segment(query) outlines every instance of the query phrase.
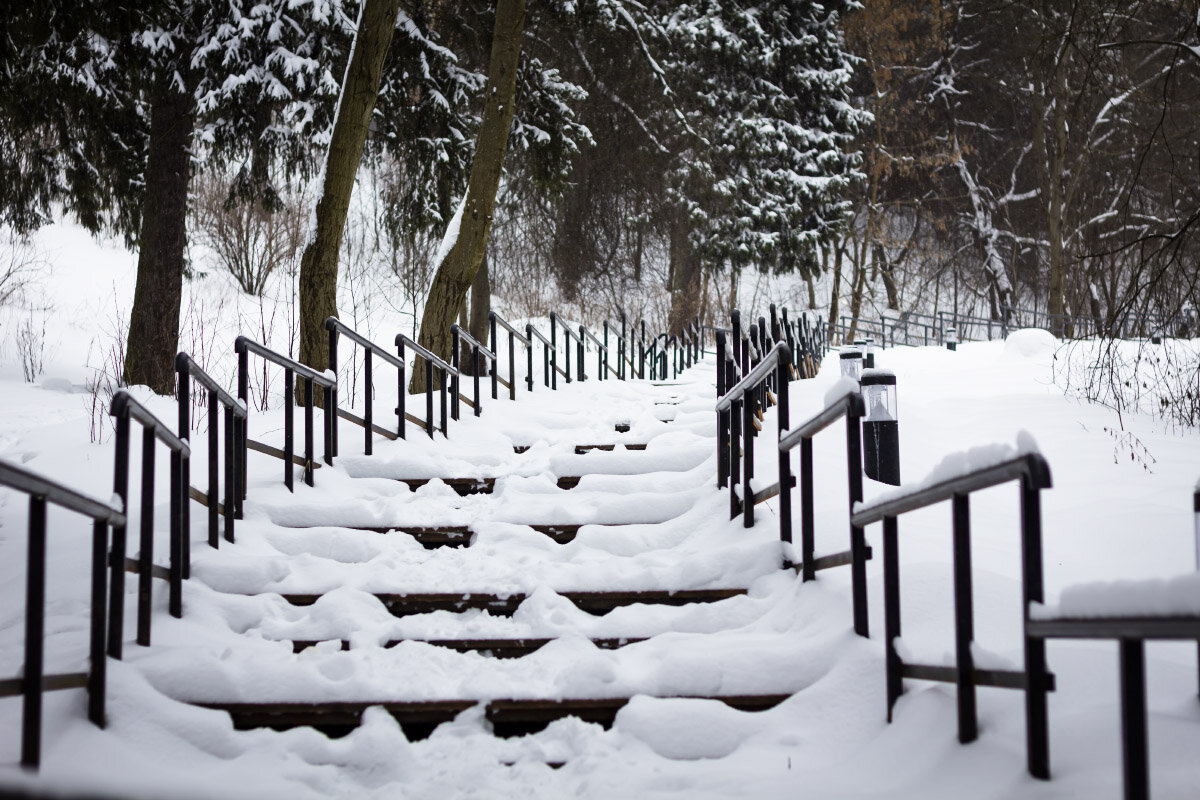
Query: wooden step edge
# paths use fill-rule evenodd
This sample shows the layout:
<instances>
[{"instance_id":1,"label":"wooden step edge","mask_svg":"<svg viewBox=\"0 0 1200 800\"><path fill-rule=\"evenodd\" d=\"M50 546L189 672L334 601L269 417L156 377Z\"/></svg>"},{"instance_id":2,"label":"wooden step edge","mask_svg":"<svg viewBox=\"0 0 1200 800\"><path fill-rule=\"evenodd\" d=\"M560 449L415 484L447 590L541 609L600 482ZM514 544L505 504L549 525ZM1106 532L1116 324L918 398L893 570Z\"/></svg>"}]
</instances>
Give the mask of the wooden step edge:
<instances>
[{"instance_id":1,"label":"wooden step edge","mask_svg":"<svg viewBox=\"0 0 1200 800\"><path fill-rule=\"evenodd\" d=\"M647 443L607 443L603 444L578 444L573 446L573 450L576 455L582 455L593 450L599 450L607 452L613 451L618 447L622 447L627 451L645 451L647 448ZM529 451L533 445L513 445L514 454L522 454Z\"/></svg>"},{"instance_id":2,"label":"wooden step edge","mask_svg":"<svg viewBox=\"0 0 1200 800\"><path fill-rule=\"evenodd\" d=\"M416 642L453 650L464 653L473 652L490 655L496 658L518 658L537 651L555 639L549 638L487 638L483 639L390 639L379 646L388 649L407 642ZM589 639L597 649L612 650L645 641L647 637L603 637ZM351 647L349 640L292 640L293 652L297 653L328 641L338 642L340 651L349 651Z\"/></svg>"},{"instance_id":3,"label":"wooden step edge","mask_svg":"<svg viewBox=\"0 0 1200 800\"><path fill-rule=\"evenodd\" d=\"M383 603L393 615L400 616L428 613L441 610L457 613L469 610L484 610L495 615L511 616L528 596L523 593L501 594L472 592L446 593L375 593L375 597ZM745 595L748 591L743 588L722 588L724 589L620 591L564 591L558 593L587 613L601 615L619 607L639 604L680 606L695 603L710 603ZM300 606L313 605L322 595L313 593L288 593L280 595L290 604Z\"/></svg>"},{"instance_id":4,"label":"wooden step edge","mask_svg":"<svg viewBox=\"0 0 1200 800\"><path fill-rule=\"evenodd\" d=\"M461 496L466 496L472 494L489 494L494 493L497 477L473 478L435 477L433 478L398 478L394 480L405 483L413 492L434 480L440 480ZM582 476L560 476L555 480L559 489L569 490L578 486Z\"/></svg>"},{"instance_id":5,"label":"wooden step edge","mask_svg":"<svg viewBox=\"0 0 1200 800\"><path fill-rule=\"evenodd\" d=\"M313 703L297 702L197 702L195 706L228 713L236 729L270 728L278 731L299 727L312 727L331 736L345 735L358 726L366 709L380 706L397 721L410 740L427 738L440 723L451 721L459 714L482 703L495 735L505 737L524 735L541 730L556 720L574 717L610 728L618 712L631 700L629 696L605 698L455 700L413 701L346 701ZM790 698L790 694L766 694L762 695L664 696L660 699L693 699L718 701L738 710L751 712L769 710Z\"/></svg>"}]
</instances>

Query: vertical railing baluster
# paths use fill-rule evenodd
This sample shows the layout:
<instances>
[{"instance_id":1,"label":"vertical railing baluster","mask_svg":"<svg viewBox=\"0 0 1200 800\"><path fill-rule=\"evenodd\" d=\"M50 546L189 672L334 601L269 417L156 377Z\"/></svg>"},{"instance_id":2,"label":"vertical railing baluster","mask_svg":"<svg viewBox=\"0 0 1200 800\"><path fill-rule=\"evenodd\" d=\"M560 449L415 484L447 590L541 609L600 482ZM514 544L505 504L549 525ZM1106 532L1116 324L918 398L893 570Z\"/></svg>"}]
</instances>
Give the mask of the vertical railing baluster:
<instances>
[{"instance_id":1,"label":"vertical railing baluster","mask_svg":"<svg viewBox=\"0 0 1200 800\"><path fill-rule=\"evenodd\" d=\"M153 428L144 428L142 438L142 462L141 511L138 571L137 644L149 647L151 636L152 571L154 544L153 532L154 504L155 437Z\"/></svg>"},{"instance_id":2,"label":"vertical railing baluster","mask_svg":"<svg viewBox=\"0 0 1200 800\"><path fill-rule=\"evenodd\" d=\"M304 377L304 425L305 453L304 480L305 484L311 487L314 483L315 440L314 433L314 389L312 377ZM370 424L366 429L370 432Z\"/></svg>"},{"instance_id":3,"label":"vertical railing baluster","mask_svg":"<svg viewBox=\"0 0 1200 800\"><path fill-rule=\"evenodd\" d=\"M859 636L868 637L869 633L866 578L866 546L863 528L851 524L850 530L852 561L851 565L854 629ZM855 503L863 500L863 491L861 457L861 423L859 413L846 413L847 435L847 455L849 486L849 506L852 514Z\"/></svg>"},{"instance_id":4,"label":"vertical railing baluster","mask_svg":"<svg viewBox=\"0 0 1200 800\"><path fill-rule=\"evenodd\" d=\"M974 741L978 734L973 656L971 649L973 638L973 604L969 507L969 496L956 493L953 498L953 560L955 607L955 648L957 679L957 694L959 741L964 744Z\"/></svg>"},{"instance_id":5,"label":"vertical railing baluster","mask_svg":"<svg viewBox=\"0 0 1200 800\"><path fill-rule=\"evenodd\" d=\"M426 397L426 428L428 436L432 439L434 435L433 398L433 363L427 359L425 361L426 385L425 389ZM445 394L445 382L443 377L441 391L443 398ZM446 411L444 403L442 409L443 420L441 420L445 426L445 415Z\"/></svg>"},{"instance_id":6,"label":"vertical railing baluster","mask_svg":"<svg viewBox=\"0 0 1200 800\"><path fill-rule=\"evenodd\" d=\"M364 391L364 455L373 455L373 350L369 347L363 347Z\"/></svg>"},{"instance_id":7,"label":"vertical railing baluster","mask_svg":"<svg viewBox=\"0 0 1200 800\"><path fill-rule=\"evenodd\" d=\"M801 568L802 583L815 579L815 564L814 483L812 448L812 437L803 437L800 444L801 530Z\"/></svg>"},{"instance_id":8,"label":"vertical railing baluster","mask_svg":"<svg viewBox=\"0 0 1200 800\"><path fill-rule=\"evenodd\" d=\"M232 544L235 540L235 529L234 522L236 515L236 508L240 505L236 498L240 495L238 475L236 468L239 459L235 440L236 418L232 408L226 408L225 413L225 518L224 535L226 540Z\"/></svg>"},{"instance_id":9,"label":"vertical railing baluster","mask_svg":"<svg viewBox=\"0 0 1200 800\"><path fill-rule=\"evenodd\" d=\"M21 765L36 768L40 762L42 710L42 687L44 671L44 629L46 566L46 501L45 497L29 496L29 510L26 582L24 668L22 679L22 746Z\"/></svg>"},{"instance_id":10,"label":"vertical railing baluster","mask_svg":"<svg viewBox=\"0 0 1200 800\"><path fill-rule=\"evenodd\" d=\"M902 665L897 649L896 643L901 634L901 603L898 548L898 523L896 517L886 517L883 522L883 561L885 628L885 658L887 705L887 718L891 723L894 706L903 690Z\"/></svg>"},{"instance_id":11,"label":"vertical railing baluster","mask_svg":"<svg viewBox=\"0 0 1200 800\"><path fill-rule=\"evenodd\" d=\"M108 523L101 519L95 519L92 528L92 561L90 613L89 668L87 683L88 703L88 718L95 726L104 727L105 723L106 658L105 653L105 605L107 585L106 574L106 558L108 543Z\"/></svg>"},{"instance_id":12,"label":"vertical railing baluster","mask_svg":"<svg viewBox=\"0 0 1200 800\"><path fill-rule=\"evenodd\" d=\"M1144 652L1144 642L1139 639L1121 638L1118 646L1124 794L1125 800L1149 800L1148 741L1146 726L1146 698Z\"/></svg>"},{"instance_id":13,"label":"vertical railing baluster","mask_svg":"<svg viewBox=\"0 0 1200 800\"><path fill-rule=\"evenodd\" d=\"M208 512L208 541L211 548L219 548L219 516L218 512L219 494L219 462L220 450L219 427L220 407L218 391L209 389L208 404L208 490L207 494ZM229 462L227 457L225 472L229 472Z\"/></svg>"},{"instance_id":14,"label":"vertical railing baluster","mask_svg":"<svg viewBox=\"0 0 1200 800\"><path fill-rule=\"evenodd\" d=\"M1045 639L1026 636L1024 644L1025 670L1027 683L1025 690L1026 720L1027 768L1032 776L1043 779L1050 779L1047 685L1047 664ZM1023 477L1021 481L1022 575L1024 617L1028 615L1031 604L1044 602L1044 569L1043 565L1040 496L1029 477Z\"/></svg>"},{"instance_id":15,"label":"vertical railing baluster","mask_svg":"<svg viewBox=\"0 0 1200 800\"><path fill-rule=\"evenodd\" d=\"M326 464L332 464L333 458L338 455L338 420L336 412L339 397L336 380L334 386L324 390L326 420L326 445L325 460ZM328 346L328 358L329 368L336 379L338 372L338 345L340 334L335 325L330 324L330 320L326 320L329 333Z\"/></svg>"},{"instance_id":16,"label":"vertical railing baluster","mask_svg":"<svg viewBox=\"0 0 1200 800\"><path fill-rule=\"evenodd\" d=\"M289 367L284 370L285 382L284 409L284 479L285 485L289 492L294 490L293 462L294 456L294 371Z\"/></svg>"}]
</instances>

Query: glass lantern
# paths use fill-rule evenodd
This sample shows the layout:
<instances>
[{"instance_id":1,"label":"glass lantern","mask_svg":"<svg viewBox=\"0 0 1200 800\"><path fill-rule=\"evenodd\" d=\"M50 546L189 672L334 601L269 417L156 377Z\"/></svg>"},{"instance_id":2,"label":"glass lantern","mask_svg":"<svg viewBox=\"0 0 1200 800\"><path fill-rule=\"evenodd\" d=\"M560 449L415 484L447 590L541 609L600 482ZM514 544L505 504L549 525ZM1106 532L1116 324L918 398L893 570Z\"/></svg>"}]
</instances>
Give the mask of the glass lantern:
<instances>
[{"instance_id":1,"label":"glass lantern","mask_svg":"<svg viewBox=\"0 0 1200 800\"><path fill-rule=\"evenodd\" d=\"M862 395L866 412L864 422L896 422L898 418L898 407L895 375L881 370L874 370L870 373L862 377Z\"/></svg>"},{"instance_id":2,"label":"glass lantern","mask_svg":"<svg viewBox=\"0 0 1200 800\"><path fill-rule=\"evenodd\" d=\"M840 354L840 372L843 377L849 377L859 381L862 374L863 368L863 353L855 347L851 347L842 350Z\"/></svg>"}]
</instances>

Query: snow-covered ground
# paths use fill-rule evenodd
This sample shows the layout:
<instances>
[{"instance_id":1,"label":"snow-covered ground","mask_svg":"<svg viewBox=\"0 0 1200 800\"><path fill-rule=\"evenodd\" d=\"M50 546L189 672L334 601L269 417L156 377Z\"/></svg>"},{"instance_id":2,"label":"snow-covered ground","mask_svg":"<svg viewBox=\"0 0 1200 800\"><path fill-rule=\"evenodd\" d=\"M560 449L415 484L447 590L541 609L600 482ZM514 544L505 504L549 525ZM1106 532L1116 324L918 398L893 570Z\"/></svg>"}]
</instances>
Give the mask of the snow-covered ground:
<instances>
[{"instance_id":1,"label":"snow-covered ground","mask_svg":"<svg viewBox=\"0 0 1200 800\"><path fill-rule=\"evenodd\" d=\"M343 421L338 463L317 471L315 488L283 489L280 462L251 452L249 497L235 544L209 549L202 508L193 506L193 578L185 586L183 620L167 616L165 585L156 585L153 647L139 648L127 637L124 662L110 662L107 730L86 722L82 690L48 693L42 770L34 775L18 768L19 699L0 699L0 787L118 797L512 797L1117 798L1122 790L1115 643L1050 642L1049 659L1059 689L1050 698L1052 782L1038 782L1024 772L1024 699L1012 690L980 689L981 739L967 747L957 744L953 686L909 681L891 725L885 719L880 561L868 564L872 639L852 635L848 570L827 570L812 584L779 569L778 499L759 507L753 530L728 519L728 494L716 488L713 358L668 385L592 381L485 403L483 416L452 423L449 441L411 430L408 442L375 441L375 455L363 457L361 430ZM1200 470L1200 436L1164 430L1149 416L1125 416L1066 397L1051 381L1056 341L1028 330L1001 342L884 351L876 363L897 373L903 478L917 482L956 450L1033 439L1052 467L1054 487L1043 493L1047 599L1054 604L1071 585L1100 580L1171 578L1196 571L1191 494ZM336 741L310 730L235 732L227 715L187 704L207 700L370 700L631 696L611 731L568 718L526 738L496 739L480 709L465 712L426 740L410 742L385 711L369 710L360 729ZM0 372L0 455L105 499L112 492L112 442L91 443L92 409L75 361L83 338L103 321L76 313L42 385L26 385L8 359ZM1021 657L1020 548L1017 491L1010 485L971 497L977 644L997 664ZM1148 645L1152 788L1157 799L1200 795L1200 717L1195 644ZM904 652L917 661L941 663L953 649L949 506L908 514L900 522ZM72 671L86 666L89 544L86 522L51 511L47 671ZM0 490L0 678L21 672L25 502ZM844 550L848 541L843 433L837 424L815 440L817 554ZM477 612L393 617L371 594L376 591L521 592L529 596L511 619ZM559 593L570 590L730 588L746 588L747 595L701 606L621 608L599 618L580 611ZM384 649L389 638L555 637L532 656L506 661L410 642ZM409 537L338 526L467 524L477 533L470 548L426 550ZM832 357L815 380L792 383L791 419L797 423L819 410L839 377ZM752 713L676 696L787 693L791 698L772 710ZM437 480L412 492L395 477L499 477L494 494L462 497ZM96 276L63 266L54 277L82 308L102 307ZM756 447L758 483L775 479L773 410ZM251 410L251 436L281 443L282 413ZM559 546L528 523L585 523L575 541ZM574 454L574 444L647 443L647 449ZM380 367L375 408L391 410L395 381ZM348 639L348 652L330 642L294 655L290 639ZM593 637L650 637L617 650L596 649ZM192 482L202 482L206 438L197 432ZM173 420L173 400L139 394L153 410ZM283 592L326 594L313 606L291 606ZM556 477L584 475L575 489L558 489ZM867 481L867 500L890 489ZM157 519L166 519L162 473ZM133 631L132 581L125 631ZM233 361L223 344L212 361ZM878 554L880 530L866 531Z\"/></svg>"}]
</instances>

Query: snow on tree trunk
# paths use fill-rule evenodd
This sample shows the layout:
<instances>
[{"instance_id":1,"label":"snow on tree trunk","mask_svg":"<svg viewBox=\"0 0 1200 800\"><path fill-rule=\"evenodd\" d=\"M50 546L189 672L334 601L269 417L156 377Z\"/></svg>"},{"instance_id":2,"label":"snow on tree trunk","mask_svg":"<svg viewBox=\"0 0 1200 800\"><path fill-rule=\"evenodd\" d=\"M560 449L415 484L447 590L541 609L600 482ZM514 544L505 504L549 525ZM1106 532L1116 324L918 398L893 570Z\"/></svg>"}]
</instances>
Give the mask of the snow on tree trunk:
<instances>
[{"instance_id":1,"label":"snow on tree trunk","mask_svg":"<svg viewBox=\"0 0 1200 800\"><path fill-rule=\"evenodd\" d=\"M336 292L339 253L352 190L378 94L384 60L391 42L399 10L399 0L365 0L360 12L357 30L343 81L311 233L303 254L299 279L300 339L299 357L302 362L320 370L328 368L328 341L324 323L327 317L337 315Z\"/></svg>"},{"instance_id":2,"label":"snow on tree trunk","mask_svg":"<svg viewBox=\"0 0 1200 800\"><path fill-rule=\"evenodd\" d=\"M418 343L441 357L448 358L451 346L450 329L483 260L513 118L517 73L525 16L525 0L498 0L484 105L466 196L443 242L435 275L425 306ZM413 370L411 391L418 392L425 390L425 370Z\"/></svg>"}]
</instances>

